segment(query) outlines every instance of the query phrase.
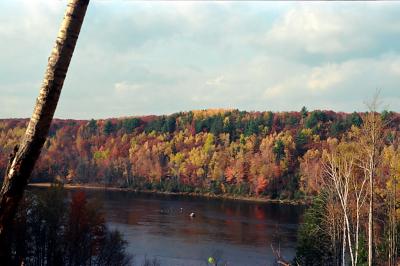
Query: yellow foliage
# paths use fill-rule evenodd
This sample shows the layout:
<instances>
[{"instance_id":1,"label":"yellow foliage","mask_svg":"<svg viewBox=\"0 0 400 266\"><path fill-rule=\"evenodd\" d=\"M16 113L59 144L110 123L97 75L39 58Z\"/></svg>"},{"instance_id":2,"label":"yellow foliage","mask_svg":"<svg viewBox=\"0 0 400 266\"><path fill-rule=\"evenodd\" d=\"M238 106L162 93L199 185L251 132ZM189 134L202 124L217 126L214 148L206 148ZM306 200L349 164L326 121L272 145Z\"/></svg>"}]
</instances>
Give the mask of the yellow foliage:
<instances>
[{"instance_id":1,"label":"yellow foliage","mask_svg":"<svg viewBox=\"0 0 400 266\"><path fill-rule=\"evenodd\" d=\"M219 108L221 109L213 109L197 110L193 110L192 112L194 116L194 119L199 119L203 118L220 114L224 114L228 112L234 110L232 109L225 109Z\"/></svg>"}]
</instances>

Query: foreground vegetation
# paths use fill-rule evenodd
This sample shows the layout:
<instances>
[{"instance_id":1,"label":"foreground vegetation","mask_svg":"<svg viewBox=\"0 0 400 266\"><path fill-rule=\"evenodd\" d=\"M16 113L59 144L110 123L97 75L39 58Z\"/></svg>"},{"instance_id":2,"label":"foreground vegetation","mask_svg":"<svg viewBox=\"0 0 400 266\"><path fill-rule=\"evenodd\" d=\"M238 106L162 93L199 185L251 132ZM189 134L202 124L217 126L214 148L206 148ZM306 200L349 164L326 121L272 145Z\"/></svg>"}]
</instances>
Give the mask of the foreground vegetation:
<instances>
[{"instance_id":1,"label":"foreground vegetation","mask_svg":"<svg viewBox=\"0 0 400 266\"><path fill-rule=\"evenodd\" d=\"M400 149L397 135L387 140L384 133L388 122L373 110L363 116L363 123L358 127L352 127L350 131L342 135L340 139L333 138L328 140L318 160L318 170L315 179L320 181L320 189L311 206L304 216L304 222L300 228L297 254L295 264L308 265L399 265L400 239L399 200L397 196L400 180Z\"/></svg>"},{"instance_id":2,"label":"foreground vegetation","mask_svg":"<svg viewBox=\"0 0 400 266\"><path fill-rule=\"evenodd\" d=\"M126 243L118 231L108 230L98 202L88 201L84 192L76 192L69 202L61 185L53 187L36 193L27 192L20 206L13 225L13 229L9 241L12 257L12 261L6 265L114 265L119 266L132 265L132 258L125 252Z\"/></svg>"}]
</instances>

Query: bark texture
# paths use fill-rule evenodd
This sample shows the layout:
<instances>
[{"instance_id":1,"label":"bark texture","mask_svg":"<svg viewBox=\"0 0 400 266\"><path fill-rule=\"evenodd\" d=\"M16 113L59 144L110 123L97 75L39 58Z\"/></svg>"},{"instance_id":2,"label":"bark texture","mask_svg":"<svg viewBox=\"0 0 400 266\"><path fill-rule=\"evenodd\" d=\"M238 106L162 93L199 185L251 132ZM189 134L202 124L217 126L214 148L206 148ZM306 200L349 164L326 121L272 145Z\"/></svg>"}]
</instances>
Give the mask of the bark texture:
<instances>
[{"instance_id":1,"label":"bark texture","mask_svg":"<svg viewBox=\"0 0 400 266\"><path fill-rule=\"evenodd\" d=\"M49 58L47 67L44 78L34 110L25 134L19 146L14 149L14 153L10 155L10 159L0 193L0 260L6 264L9 258L9 247L7 243L7 238L11 232L9 231L20 200L27 185L30 175L39 156L43 145L47 137L50 126L58 101L64 81L85 15L89 0L70 0L53 49Z\"/></svg>"}]
</instances>

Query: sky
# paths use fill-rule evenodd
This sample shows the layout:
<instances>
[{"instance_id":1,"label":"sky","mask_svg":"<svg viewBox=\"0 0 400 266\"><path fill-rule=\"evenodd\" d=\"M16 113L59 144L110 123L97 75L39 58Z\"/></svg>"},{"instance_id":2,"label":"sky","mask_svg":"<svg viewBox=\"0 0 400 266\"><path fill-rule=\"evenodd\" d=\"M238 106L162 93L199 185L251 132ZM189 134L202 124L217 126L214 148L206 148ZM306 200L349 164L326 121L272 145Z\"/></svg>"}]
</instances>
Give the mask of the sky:
<instances>
[{"instance_id":1,"label":"sky","mask_svg":"<svg viewBox=\"0 0 400 266\"><path fill-rule=\"evenodd\" d=\"M62 92L55 116L61 118L90 119L156 114L165 114L196 109L221 108L231 108L250 111L299 111L303 105L310 110L318 109L350 112L366 110L365 103L379 90L384 109L400 112L400 15L400 2L234 2L170 2L115 0L91 0ZM65 11L67 1L55 0L5 0L0 2L0 118L19 118L31 116L49 56Z\"/></svg>"}]
</instances>

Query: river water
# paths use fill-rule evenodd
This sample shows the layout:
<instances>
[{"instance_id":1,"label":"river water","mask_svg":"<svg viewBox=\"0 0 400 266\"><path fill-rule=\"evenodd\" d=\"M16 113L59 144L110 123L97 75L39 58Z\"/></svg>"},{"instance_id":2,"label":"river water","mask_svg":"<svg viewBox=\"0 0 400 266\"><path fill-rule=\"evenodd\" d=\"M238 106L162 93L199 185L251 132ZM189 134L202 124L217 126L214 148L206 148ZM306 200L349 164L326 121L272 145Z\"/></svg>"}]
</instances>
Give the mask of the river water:
<instances>
[{"instance_id":1,"label":"river water","mask_svg":"<svg viewBox=\"0 0 400 266\"><path fill-rule=\"evenodd\" d=\"M141 194L130 192L94 190L85 190L89 199L96 199L101 201L107 222L111 228L116 228L122 232L125 239L128 243L128 251L133 254L137 265L141 265L144 257L151 259L156 258L164 266L188 266L207 265L207 258L212 256L229 265L243 265L247 266L270 265L275 261L271 246L280 251L285 259L291 260L295 254L297 230L305 207L270 203L259 203L239 201L147 194ZM193 218L189 216L191 212L197 215Z\"/></svg>"}]
</instances>

